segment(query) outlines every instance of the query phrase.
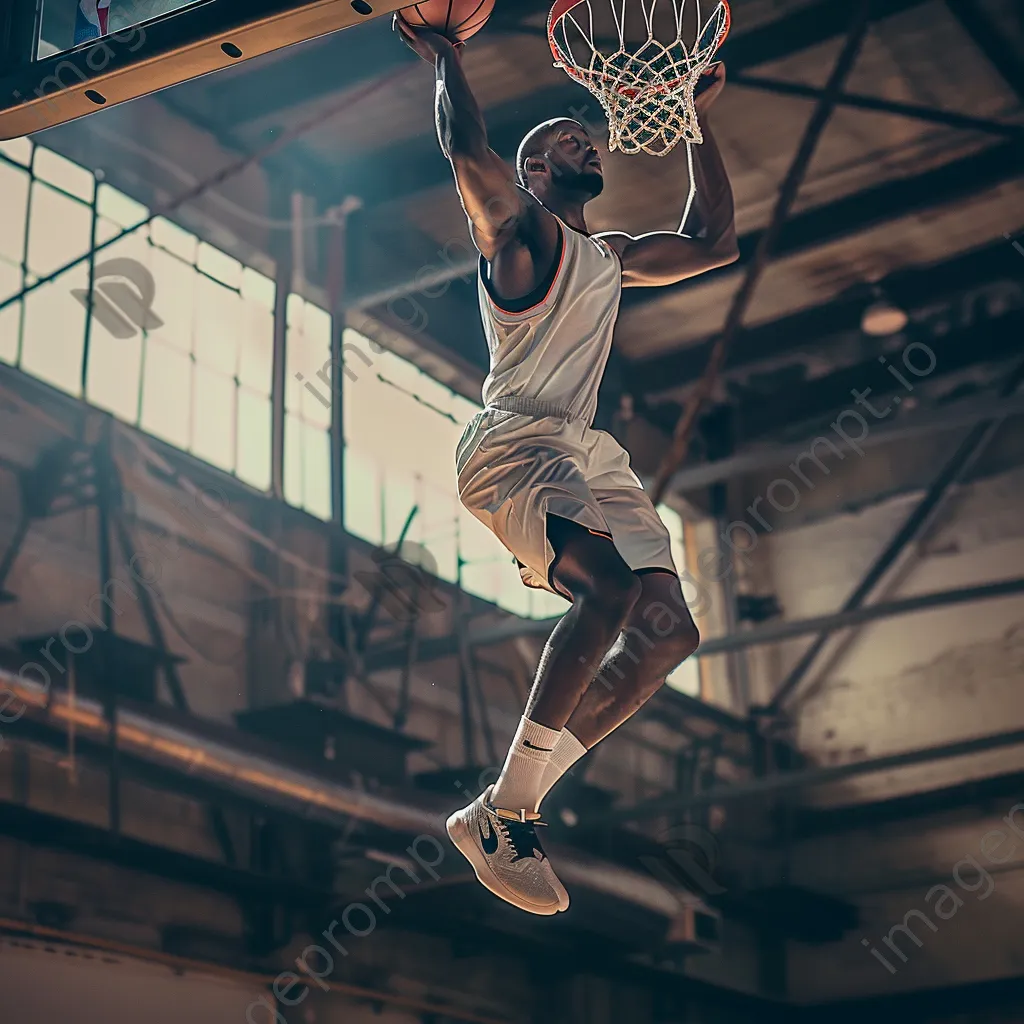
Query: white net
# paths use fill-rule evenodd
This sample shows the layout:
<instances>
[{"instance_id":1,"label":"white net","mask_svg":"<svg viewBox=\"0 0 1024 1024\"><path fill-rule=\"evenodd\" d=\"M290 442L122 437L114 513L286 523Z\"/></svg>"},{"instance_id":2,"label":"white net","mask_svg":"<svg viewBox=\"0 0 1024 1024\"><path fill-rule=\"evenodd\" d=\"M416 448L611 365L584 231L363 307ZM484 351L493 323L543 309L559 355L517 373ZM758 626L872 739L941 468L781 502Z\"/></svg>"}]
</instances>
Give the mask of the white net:
<instances>
[{"instance_id":1,"label":"white net","mask_svg":"<svg viewBox=\"0 0 1024 1024\"><path fill-rule=\"evenodd\" d=\"M548 34L555 63L599 99L609 122L609 149L632 154L643 152L659 156L667 155L681 140L693 145L704 142L693 98L701 75L708 70L730 29L731 15L728 0L703 5L711 12L706 17L699 0L556 0L548 21Z\"/></svg>"}]
</instances>

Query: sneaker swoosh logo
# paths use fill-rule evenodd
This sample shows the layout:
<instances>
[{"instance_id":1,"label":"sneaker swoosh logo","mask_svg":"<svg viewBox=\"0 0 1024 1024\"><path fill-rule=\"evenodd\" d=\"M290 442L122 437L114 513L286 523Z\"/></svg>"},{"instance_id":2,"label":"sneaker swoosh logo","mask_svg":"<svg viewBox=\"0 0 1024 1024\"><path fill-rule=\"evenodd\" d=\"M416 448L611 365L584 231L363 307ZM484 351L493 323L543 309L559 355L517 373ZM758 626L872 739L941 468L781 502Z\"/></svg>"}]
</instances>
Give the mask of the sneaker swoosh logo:
<instances>
[{"instance_id":1,"label":"sneaker swoosh logo","mask_svg":"<svg viewBox=\"0 0 1024 1024\"><path fill-rule=\"evenodd\" d=\"M487 822L489 835L484 835L482 826L479 826L482 847L484 851L488 856L492 856L497 852L499 844L497 836L490 822Z\"/></svg>"},{"instance_id":2,"label":"sneaker swoosh logo","mask_svg":"<svg viewBox=\"0 0 1024 1024\"><path fill-rule=\"evenodd\" d=\"M528 748L531 749L544 752L552 752L554 748L544 748L537 746L533 744L529 741L524 740L523 745Z\"/></svg>"}]
</instances>

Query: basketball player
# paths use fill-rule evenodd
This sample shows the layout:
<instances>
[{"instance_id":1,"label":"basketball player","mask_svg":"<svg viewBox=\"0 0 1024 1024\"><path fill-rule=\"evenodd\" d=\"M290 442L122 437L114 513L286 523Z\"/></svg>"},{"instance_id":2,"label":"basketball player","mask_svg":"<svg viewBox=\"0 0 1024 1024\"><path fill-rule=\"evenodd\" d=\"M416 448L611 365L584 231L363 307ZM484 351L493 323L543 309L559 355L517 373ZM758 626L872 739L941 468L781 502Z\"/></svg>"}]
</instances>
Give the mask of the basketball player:
<instances>
[{"instance_id":1,"label":"basketball player","mask_svg":"<svg viewBox=\"0 0 1024 1024\"><path fill-rule=\"evenodd\" d=\"M522 142L514 171L490 149L483 119L463 71L459 47L430 29L412 29L398 17L395 24L412 48L436 68L436 126L480 255L479 296L492 369L483 386L484 409L467 426L456 455L460 501L515 555L525 585L550 590L572 603L545 646L531 695L497 782L447 822L449 835L487 889L523 910L546 916L568 909L568 896L541 848L536 831L542 799L573 763L634 714L663 685L666 675L697 649L700 636L685 604L670 550L669 534L616 440L591 426L624 287L670 285L738 259L731 188L715 139L704 124L704 144L695 148L695 230L631 236L621 232L590 234L584 206L604 190L602 163L589 132L577 121L558 117L533 129ZM704 81L696 106L703 119L725 83L721 64Z\"/></svg>"}]
</instances>

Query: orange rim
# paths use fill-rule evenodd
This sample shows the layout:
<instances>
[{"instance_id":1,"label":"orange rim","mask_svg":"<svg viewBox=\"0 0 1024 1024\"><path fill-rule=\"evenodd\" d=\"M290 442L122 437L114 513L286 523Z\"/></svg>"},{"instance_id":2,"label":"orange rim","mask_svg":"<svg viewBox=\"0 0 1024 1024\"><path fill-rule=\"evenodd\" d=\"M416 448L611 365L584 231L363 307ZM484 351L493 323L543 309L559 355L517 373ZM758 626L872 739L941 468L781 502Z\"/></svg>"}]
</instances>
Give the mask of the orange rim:
<instances>
[{"instance_id":1,"label":"orange rim","mask_svg":"<svg viewBox=\"0 0 1024 1024\"><path fill-rule=\"evenodd\" d=\"M549 14L547 27L549 43L553 56L558 63L564 66L571 76L576 77L573 72L581 73L582 71L570 54L565 53L555 37L555 30L565 17L576 7L590 0L555 0ZM720 0L720 5L724 10L724 20L723 27L715 46L716 51L723 44L731 29L731 8L728 0Z\"/></svg>"}]
</instances>

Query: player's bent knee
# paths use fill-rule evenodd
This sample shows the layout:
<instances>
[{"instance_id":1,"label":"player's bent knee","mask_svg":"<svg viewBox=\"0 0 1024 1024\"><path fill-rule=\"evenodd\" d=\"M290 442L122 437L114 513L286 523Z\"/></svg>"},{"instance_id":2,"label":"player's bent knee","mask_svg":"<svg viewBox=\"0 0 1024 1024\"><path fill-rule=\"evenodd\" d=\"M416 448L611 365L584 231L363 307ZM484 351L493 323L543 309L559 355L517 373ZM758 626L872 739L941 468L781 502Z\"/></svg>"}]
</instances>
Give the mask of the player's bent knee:
<instances>
[{"instance_id":1,"label":"player's bent knee","mask_svg":"<svg viewBox=\"0 0 1024 1024\"><path fill-rule=\"evenodd\" d=\"M650 652L649 656L653 663L651 668L658 673L670 673L697 651L700 643L700 635L695 625L690 624L679 628L669 635L658 639L655 648Z\"/></svg>"},{"instance_id":2,"label":"player's bent knee","mask_svg":"<svg viewBox=\"0 0 1024 1024\"><path fill-rule=\"evenodd\" d=\"M672 635L673 657L677 659L676 664L681 663L696 653L699 647L701 639L698 628L693 623L689 623L682 627Z\"/></svg>"}]
</instances>

